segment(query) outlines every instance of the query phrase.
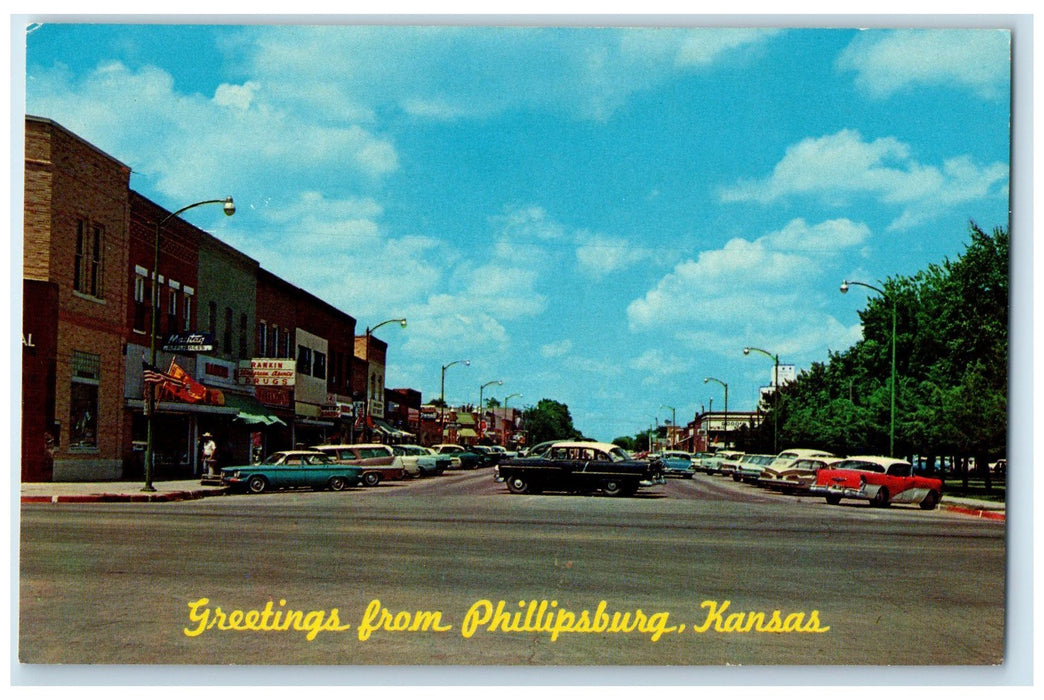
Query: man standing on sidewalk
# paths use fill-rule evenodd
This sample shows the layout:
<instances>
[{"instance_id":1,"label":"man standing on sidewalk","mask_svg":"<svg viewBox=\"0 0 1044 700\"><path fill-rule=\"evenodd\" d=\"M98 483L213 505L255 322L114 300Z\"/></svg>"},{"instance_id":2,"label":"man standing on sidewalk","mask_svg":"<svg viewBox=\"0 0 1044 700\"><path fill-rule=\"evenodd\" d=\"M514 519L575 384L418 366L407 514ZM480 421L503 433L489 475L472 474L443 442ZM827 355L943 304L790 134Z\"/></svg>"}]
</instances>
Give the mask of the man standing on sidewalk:
<instances>
[{"instance_id":1,"label":"man standing on sidewalk","mask_svg":"<svg viewBox=\"0 0 1044 700\"><path fill-rule=\"evenodd\" d=\"M202 447L203 461L205 468L204 479L212 479L217 477L216 467L217 455L217 446L211 433L205 432L202 437L203 443Z\"/></svg>"}]
</instances>

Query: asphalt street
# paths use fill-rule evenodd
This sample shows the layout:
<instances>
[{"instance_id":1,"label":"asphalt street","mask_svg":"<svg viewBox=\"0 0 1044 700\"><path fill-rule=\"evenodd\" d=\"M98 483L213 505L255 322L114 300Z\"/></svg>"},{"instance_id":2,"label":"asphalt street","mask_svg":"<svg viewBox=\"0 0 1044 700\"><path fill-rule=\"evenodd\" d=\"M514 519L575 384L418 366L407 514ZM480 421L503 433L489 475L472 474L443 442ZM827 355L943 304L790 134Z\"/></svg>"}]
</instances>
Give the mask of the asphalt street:
<instances>
[{"instance_id":1,"label":"asphalt street","mask_svg":"<svg viewBox=\"0 0 1044 700\"><path fill-rule=\"evenodd\" d=\"M822 499L785 496L705 475L643 490L633 499L561 494L513 496L485 470L332 493L305 491L226 496L174 503L23 503L21 512L19 659L29 664L312 664L365 667L391 665L447 666L464 665L548 666L987 665L1004 661L1005 523L904 506L877 509L855 502L830 507Z\"/></svg>"}]
</instances>

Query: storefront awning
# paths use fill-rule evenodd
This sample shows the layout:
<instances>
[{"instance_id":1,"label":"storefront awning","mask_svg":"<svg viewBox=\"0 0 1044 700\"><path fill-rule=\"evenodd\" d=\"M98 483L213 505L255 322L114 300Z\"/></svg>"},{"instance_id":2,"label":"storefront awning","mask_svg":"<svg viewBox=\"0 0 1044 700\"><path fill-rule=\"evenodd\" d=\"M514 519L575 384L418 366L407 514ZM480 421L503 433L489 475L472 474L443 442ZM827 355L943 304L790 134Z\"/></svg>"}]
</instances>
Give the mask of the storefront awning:
<instances>
[{"instance_id":1,"label":"storefront awning","mask_svg":"<svg viewBox=\"0 0 1044 700\"><path fill-rule=\"evenodd\" d=\"M470 428L460 428L457 433L459 437L463 437L472 438L478 437L476 431Z\"/></svg>"},{"instance_id":2,"label":"storefront awning","mask_svg":"<svg viewBox=\"0 0 1044 700\"><path fill-rule=\"evenodd\" d=\"M235 420L241 421L247 424L286 425L286 423L277 416L273 415L268 408L250 396L239 394L225 393L225 405L238 411Z\"/></svg>"},{"instance_id":3,"label":"storefront awning","mask_svg":"<svg viewBox=\"0 0 1044 700\"><path fill-rule=\"evenodd\" d=\"M373 419L373 427L385 435L398 438L413 437L413 434L396 428L385 421L380 419Z\"/></svg>"}]
</instances>

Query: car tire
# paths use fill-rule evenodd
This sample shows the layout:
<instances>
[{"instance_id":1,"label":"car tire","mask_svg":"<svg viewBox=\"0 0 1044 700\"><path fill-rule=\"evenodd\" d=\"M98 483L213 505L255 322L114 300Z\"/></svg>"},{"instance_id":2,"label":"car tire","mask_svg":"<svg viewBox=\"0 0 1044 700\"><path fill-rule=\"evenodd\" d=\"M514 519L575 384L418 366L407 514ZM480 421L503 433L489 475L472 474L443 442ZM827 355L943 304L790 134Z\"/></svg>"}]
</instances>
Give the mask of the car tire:
<instances>
[{"instance_id":1,"label":"car tire","mask_svg":"<svg viewBox=\"0 0 1044 700\"><path fill-rule=\"evenodd\" d=\"M884 508L890 505L890 496L886 487L881 487L870 502L873 507Z\"/></svg>"},{"instance_id":2,"label":"car tire","mask_svg":"<svg viewBox=\"0 0 1044 700\"><path fill-rule=\"evenodd\" d=\"M248 490L252 493L258 494L264 492L268 486L268 482L263 476L257 475L253 475L248 479L247 486Z\"/></svg>"},{"instance_id":3,"label":"car tire","mask_svg":"<svg viewBox=\"0 0 1044 700\"><path fill-rule=\"evenodd\" d=\"M922 510L934 510L937 506L939 502L939 497L936 491L929 491L925 498L921 501L919 505Z\"/></svg>"},{"instance_id":4,"label":"car tire","mask_svg":"<svg viewBox=\"0 0 1044 700\"><path fill-rule=\"evenodd\" d=\"M835 495L828 495L824 497L826 501L829 505L839 505L841 501L841 496Z\"/></svg>"},{"instance_id":5,"label":"car tire","mask_svg":"<svg viewBox=\"0 0 1044 700\"><path fill-rule=\"evenodd\" d=\"M510 492L516 494L525 494L531 491L530 483L524 478L520 476L511 476L506 481L507 485Z\"/></svg>"},{"instance_id":6,"label":"car tire","mask_svg":"<svg viewBox=\"0 0 1044 700\"><path fill-rule=\"evenodd\" d=\"M376 472L368 472L363 475L363 482L366 486L371 487L377 486L381 480L381 475Z\"/></svg>"},{"instance_id":7,"label":"car tire","mask_svg":"<svg viewBox=\"0 0 1044 700\"><path fill-rule=\"evenodd\" d=\"M602 489L605 494L611 496L622 496L627 495L628 490L628 485L624 482L610 479L603 483Z\"/></svg>"},{"instance_id":8,"label":"car tire","mask_svg":"<svg viewBox=\"0 0 1044 700\"><path fill-rule=\"evenodd\" d=\"M332 491L343 491L347 486L347 480L343 477L337 476L333 476L328 481L327 487Z\"/></svg>"}]
</instances>

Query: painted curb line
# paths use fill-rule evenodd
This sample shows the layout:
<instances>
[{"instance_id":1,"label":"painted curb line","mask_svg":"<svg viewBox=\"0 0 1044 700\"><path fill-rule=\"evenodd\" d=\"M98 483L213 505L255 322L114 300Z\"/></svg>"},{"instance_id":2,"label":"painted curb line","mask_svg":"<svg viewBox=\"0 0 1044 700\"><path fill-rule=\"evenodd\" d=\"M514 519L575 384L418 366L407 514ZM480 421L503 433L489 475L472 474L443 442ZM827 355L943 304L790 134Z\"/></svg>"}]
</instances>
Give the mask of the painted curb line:
<instances>
[{"instance_id":1,"label":"painted curb line","mask_svg":"<svg viewBox=\"0 0 1044 700\"><path fill-rule=\"evenodd\" d=\"M169 502L201 499L202 498L227 494L227 490L209 490L207 491L189 491L157 493L123 494L76 494L54 495L22 496L21 503L96 503L103 502L107 503L122 502Z\"/></svg>"},{"instance_id":2,"label":"painted curb line","mask_svg":"<svg viewBox=\"0 0 1044 700\"><path fill-rule=\"evenodd\" d=\"M1006 520L1006 513L1001 511L987 510L964 506L952 505L945 505L941 506L948 511L985 519L1002 520Z\"/></svg>"}]
</instances>

